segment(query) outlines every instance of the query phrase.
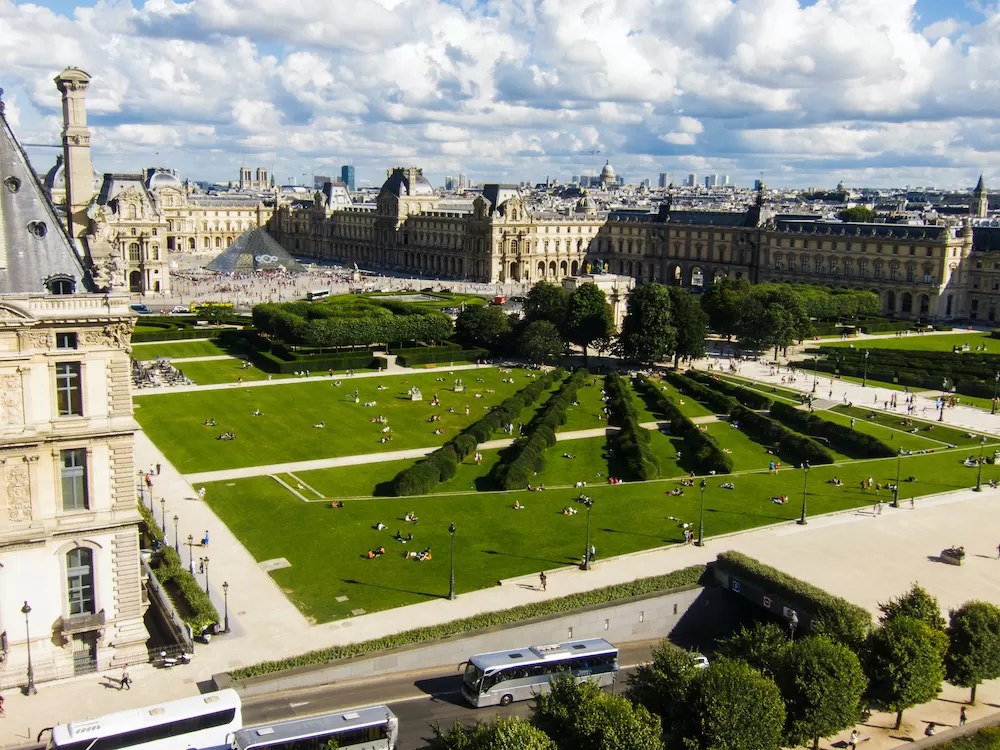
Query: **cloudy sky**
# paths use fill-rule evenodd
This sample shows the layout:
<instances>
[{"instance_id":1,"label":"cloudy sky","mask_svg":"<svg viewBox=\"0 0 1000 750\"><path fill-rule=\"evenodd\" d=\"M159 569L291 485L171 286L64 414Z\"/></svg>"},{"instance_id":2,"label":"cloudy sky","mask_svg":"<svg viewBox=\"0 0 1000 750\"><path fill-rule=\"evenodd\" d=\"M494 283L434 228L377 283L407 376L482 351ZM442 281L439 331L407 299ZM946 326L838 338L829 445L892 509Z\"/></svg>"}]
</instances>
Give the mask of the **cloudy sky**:
<instances>
[{"instance_id":1,"label":"cloudy sky","mask_svg":"<svg viewBox=\"0 0 1000 750\"><path fill-rule=\"evenodd\" d=\"M599 170L606 159L631 182L669 171L677 181L689 172L729 174L736 184L748 184L761 174L774 186L869 185L971 186L981 170L1000 186L1000 2L996 0L194 0L0 1L0 80L9 119L25 143L57 143L60 128L59 97L51 78L66 65L80 66L93 76L89 108L97 170L122 171L155 165L172 166L191 179L234 180L240 164L268 167L281 182L311 180L312 174L337 174L342 163L355 164L359 182L382 183L387 166L420 165L435 183L463 170L475 181L542 180ZM42 171L55 160L56 150L30 147L33 163Z\"/></svg>"}]
</instances>

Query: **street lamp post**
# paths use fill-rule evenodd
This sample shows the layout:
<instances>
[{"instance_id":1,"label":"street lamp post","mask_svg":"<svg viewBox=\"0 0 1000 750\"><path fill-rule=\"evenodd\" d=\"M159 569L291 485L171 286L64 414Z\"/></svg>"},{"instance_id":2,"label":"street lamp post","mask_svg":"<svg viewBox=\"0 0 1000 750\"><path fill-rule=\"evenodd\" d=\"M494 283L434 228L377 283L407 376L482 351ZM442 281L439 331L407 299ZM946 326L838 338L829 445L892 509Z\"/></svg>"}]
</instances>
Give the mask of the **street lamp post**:
<instances>
[{"instance_id":1,"label":"street lamp post","mask_svg":"<svg viewBox=\"0 0 1000 750\"><path fill-rule=\"evenodd\" d=\"M204 559L205 586L205 591L206 595L210 596L209 589L209 558L206 556Z\"/></svg>"},{"instance_id":2,"label":"street lamp post","mask_svg":"<svg viewBox=\"0 0 1000 750\"><path fill-rule=\"evenodd\" d=\"M863 388L867 386L867 371L868 361L870 354L870 350L866 350L864 357L864 369L863 384Z\"/></svg>"},{"instance_id":3,"label":"street lamp post","mask_svg":"<svg viewBox=\"0 0 1000 750\"><path fill-rule=\"evenodd\" d=\"M814 380L812 388L812 393L816 393L817 388L818 384L818 350L814 355Z\"/></svg>"},{"instance_id":4,"label":"street lamp post","mask_svg":"<svg viewBox=\"0 0 1000 750\"><path fill-rule=\"evenodd\" d=\"M987 439L984 435L980 442L980 449L978 462L977 483L974 491L981 492L982 490L981 482L982 478L983 453Z\"/></svg>"},{"instance_id":5,"label":"street lamp post","mask_svg":"<svg viewBox=\"0 0 1000 750\"><path fill-rule=\"evenodd\" d=\"M165 498L161 498L161 515L162 527L165 533L167 530L167 520L165 514L165 502L166 502Z\"/></svg>"},{"instance_id":6,"label":"street lamp post","mask_svg":"<svg viewBox=\"0 0 1000 750\"><path fill-rule=\"evenodd\" d=\"M178 527L179 517L176 513L173 517L174 525L174 543L175 553L179 554L179 546Z\"/></svg>"},{"instance_id":7,"label":"street lamp post","mask_svg":"<svg viewBox=\"0 0 1000 750\"><path fill-rule=\"evenodd\" d=\"M192 575L194 574L193 557L193 550L194 540L193 535L189 534L187 538L187 543L186 543L189 548L189 571Z\"/></svg>"},{"instance_id":8,"label":"street lamp post","mask_svg":"<svg viewBox=\"0 0 1000 750\"><path fill-rule=\"evenodd\" d=\"M26 695L33 695L38 693L34 683L34 675L31 654L30 639L29 616L32 610L26 600L21 610L25 617L27 656L27 680Z\"/></svg>"},{"instance_id":9,"label":"street lamp post","mask_svg":"<svg viewBox=\"0 0 1000 750\"><path fill-rule=\"evenodd\" d=\"M584 501L587 511L587 527L586 542L583 563L581 567L584 570L591 570L590 561L590 550L591 512L593 505L593 500L588 497Z\"/></svg>"},{"instance_id":10,"label":"street lamp post","mask_svg":"<svg viewBox=\"0 0 1000 750\"><path fill-rule=\"evenodd\" d=\"M789 624L791 635L791 640L794 641L795 633L797 628L799 624L799 620L796 612L792 609L789 619Z\"/></svg>"},{"instance_id":11,"label":"street lamp post","mask_svg":"<svg viewBox=\"0 0 1000 750\"><path fill-rule=\"evenodd\" d=\"M945 406L946 399L945 401L945 395L941 395L939 402L939 416L938 421L943 423L943 417Z\"/></svg>"},{"instance_id":12,"label":"street lamp post","mask_svg":"<svg viewBox=\"0 0 1000 750\"><path fill-rule=\"evenodd\" d=\"M808 462L803 462L802 467L804 474L803 497L802 501L801 514L798 524L803 525L807 525L807 483L810 466Z\"/></svg>"},{"instance_id":13,"label":"street lamp post","mask_svg":"<svg viewBox=\"0 0 1000 750\"><path fill-rule=\"evenodd\" d=\"M1000 371L995 374L994 388L993 391L993 396L991 404L991 415L995 415L997 410L997 393L998 385L1000 385Z\"/></svg>"},{"instance_id":14,"label":"street lamp post","mask_svg":"<svg viewBox=\"0 0 1000 750\"><path fill-rule=\"evenodd\" d=\"M900 476L902 452L902 447L897 452L897 471L894 491L893 508L899 508L899 490Z\"/></svg>"},{"instance_id":15,"label":"street lamp post","mask_svg":"<svg viewBox=\"0 0 1000 750\"><path fill-rule=\"evenodd\" d=\"M455 581L455 539L456 527L454 523L452 522L449 527L451 554L450 581L449 600L456 600Z\"/></svg>"},{"instance_id":16,"label":"street lamp post","mask_svg":"<svg viewBox=\"0 0 1000 750\"><path fill-rule=\"evenodd\" d=\"M699 520L699 532L697 546L702 547L705 545L704 538L704 506L705 494L707 483L705 479L702 479L699 486L700 488L701 498Z\"/></svg>"},{"instance_id":17,"label":"street lamp post","mask_svg":"<svg viewBox=\"0 0 1000 750\"><path fill-rule=\"evenodd\" d=\"M225 580L222 586L224 593L224 633L229 633L230 629L228 613L228 596L229 584Z\"/></svg>"}]
</instances>

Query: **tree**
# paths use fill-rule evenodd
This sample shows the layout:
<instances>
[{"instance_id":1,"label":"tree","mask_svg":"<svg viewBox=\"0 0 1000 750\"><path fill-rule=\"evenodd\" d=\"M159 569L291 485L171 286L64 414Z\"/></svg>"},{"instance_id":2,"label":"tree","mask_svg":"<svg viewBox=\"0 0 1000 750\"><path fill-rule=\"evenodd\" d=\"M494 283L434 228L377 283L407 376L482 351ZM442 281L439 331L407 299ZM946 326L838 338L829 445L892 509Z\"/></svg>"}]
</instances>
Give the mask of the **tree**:
<instances>
[{"instance_id":1,"label":"tree","mask_svg":"<svg viewBox=\"0 0 1000 750\"><path fill-rule=\"evenodd\" d=\"M687 720L689 713L687 702L691 683L699 671L692 655L667 641L663 641L652 649L652 662L638 666L628 678L628 695L634 701L660 717L668 732Z\"/></svg>"},{"instance_id":2,"label":"tree","mask_svg":"<svg viewBox=\"0 0 1000 750\"><path fill-rule=\"evenodd\" d=\"M1000 608L987 602L971 601L949 612L950 621L947 631L949 642L945 663L947 680L954 685L971 689L969 704L975 704L977 685L984 681L1000 677Z\"/></svg>"},{"instance_id":3,"label":"tree","mask_svg":"<svg viewBox=\"0 0 1000 750\"><path fill-rule=\"evenodd\" d=\"M858 658L852 650L823 636L808 636L790 644L781 657L776 680L785 703L786 714L785 741L788 746L801 746L812 740L813 750L818 750L820 737L828 736L854 725L860 720L862 707L861 700L868 683Z\"/></svg>"},{"instance_id":4,"label":"tree","mask_svg":"<svg viewBox=\"0 0 1000 750\"><path fill-rule=\"evenodd\" d=\"M904 710L931 700L938 695L944 676L944 657L948 644L946 634L929 626L925 621L905 615L897 615L888 620L871 635L867 657L867 669L873 696L889 709L897 712L896 729L900 727Z\"/></svg>"},{"instance_id":5,"label":"tree","mask_svg":"<svg viewBox=\"0 0 1000 750\"><path fill-rule=\"evenodd\" d=\"M662 361L676 346L676 331L671 321L671 310L670 295L667 287L659 284L647 284L633 288L627 298L627 311L619 338L620 354L627 359L641 363L653 363Z\"/></svg>"},{"instance_id":6,"label":"tree","mask_svg":"<svg viewBox=\"0 0 1000 750\"><path fill-rule=\"evenodd\" d=\"M565 343L556 326L548 320L535 320L524 327L517 341L517 345L521 354L532 363L539 363L556 358L565 351Z\"/></svg>"},{"instance_id":7,"label":"tree","mask_svg":"<svg viewBox=\"0 0 1000 750\"><path fill-rule=\"evenodd\" d=\"M523 319L529 322L540 321L548 321L560 329L565 323L570 294L560 286L546 281L538 281L528 293L522 309Z\"/></svg>"},{"instance_id":8,"label":"tree","mask_svg":"<svg viewBox=\"0 0 1000 750\"><path fill-rule=\"evenodd\" d=\"M596 683L588 681L578 682L570 675L563 675L552 679L550 692L540 694L536 699L532 720L535 726L554 739L560 750L662 750L660 720L642 706L635 706L623 696L606 695Z\"/></svg>"},{"instance_id":9,"label":"tree","mask_svg":"<svg viewBox=\"0 0 1000 750\"><path fill-rule=\"evenodd\" d=\"M676 341L674 349L675 367L679 364L680 358L685 357L697 358L703 356L706 350L705 343L708 321L708 317L695 297L688 291L678 286L667 286L670 301L672 322L676 332Z\"/></svg>"},{"instance_id":10,"label":"tree","mask_svg":"<svg viewBox=\"0 0 1000 750\"><path fill-rule=\"evenodd\" d=\"M913 584L908 592L899 598L891 599L887 603L878 605L881 614L879 620L883 624L899 616L908 616L925 622L929 627L942 632L946 631L946 623L941 613L941 609L937 599L931 595L918 584Z\"/></svg>"},{"instance_id":11,"label":"tree","mask_svg":"<svg viewBox=\"0 0 1000 750\"><path fill-rule=\"evenodd\" d=\"M685 745L692 750L778 750L782 745L785 709L780 692L774 681L741 661L722 658L715 661L707 669L701 670L692 683L689 703L692 713L693 726L685 735Z\"/></svg>"},{"instance_id":12,"label":"tree","mask_svg":"<svg viewBox=\"0 0 1000 750\"><path fill-rule=\"evenodd\" d=\"M557 750L557 745L550 737L527 721L518 717L498 717L489 722L479 723L469 729L457 721L449 730L443 730L438 726L433 727L434 736L429 743L430 750Z\"/></svg>"},{"instance_id":13,"label":"tree","mask_svg":"<svg viewBox=\"0 0 1000 750\"><path fill-rule=\"evenodd\" d=\"M716 655L718 656L745 661L752 667L767 676L773 677L778 669L785 652L790 647L790 641L785 631L774 622L756 622L751 628L741 627L740 631L717 642Z\"/></svg>"},{"instance_id":14,"label":"tree","mask_svg":"<svg viewBox=\"0 0 1000 750\"><path fill-rule=\"evenodd\" d=\"M456 338L466 345L477 345L493 348L503 345L510 334L511 328L509 319L500 306L492 305L468 306L459 314L455 324Z\"/></svg>"},{"instance_id":15,"label":"tree","mask_svg":"<svg viewBox=\"0 0 1000 750\"><path fill-rule=\"evenodd\" d=\"M565 333L568 341L582 346L586 360L589 346L596 341L610 338L614 333L613 315L604 293L591 281L579 286L571 295L568 303Z\"/></svg>"},{"instance_id":16,"label":"tree","mask_svg":"<svg viewBox=\"0 0 1000 750\"><path fill-rule=\"evenodd\" d=\"M750 293L752 287L748 279L744 277L737 279L729 277L725 277L718 282L713 283L702 297L700 303L702 308L708 316L709 322L713 330L729 338L736 334L737 324L743 299Z\"/></svg>"},{"instance_id":17,"label":"tree","mask_svg":"<svg viewBox=\"0 0 1000 750\"><path fill-rule=\"evenodd\" d=\"M875 221L876 215L875 211L864 206L854 206L841 211L838 216L842 221L849 222L870 223Z\"/></svg>"}]
</instances>

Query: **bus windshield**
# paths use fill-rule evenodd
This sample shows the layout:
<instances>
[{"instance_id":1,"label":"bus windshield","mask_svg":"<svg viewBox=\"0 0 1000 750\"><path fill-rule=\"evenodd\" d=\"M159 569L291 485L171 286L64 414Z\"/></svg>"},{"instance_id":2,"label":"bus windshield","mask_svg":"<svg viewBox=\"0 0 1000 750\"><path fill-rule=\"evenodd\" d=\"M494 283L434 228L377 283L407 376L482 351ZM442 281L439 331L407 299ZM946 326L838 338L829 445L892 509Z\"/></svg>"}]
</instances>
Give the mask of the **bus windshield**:
<instances>
[{"instance_id":1,"label":"bus windshield","mask_svg":"<svg viewBox=\"0 0 1000 750\"><path fill-rule=\"evenodd\" d=\"M471 692L478 693L482 682L483 672L480 668L470 662L467 664L464 675L464 683Z\"/></svg>"}]
</instances>

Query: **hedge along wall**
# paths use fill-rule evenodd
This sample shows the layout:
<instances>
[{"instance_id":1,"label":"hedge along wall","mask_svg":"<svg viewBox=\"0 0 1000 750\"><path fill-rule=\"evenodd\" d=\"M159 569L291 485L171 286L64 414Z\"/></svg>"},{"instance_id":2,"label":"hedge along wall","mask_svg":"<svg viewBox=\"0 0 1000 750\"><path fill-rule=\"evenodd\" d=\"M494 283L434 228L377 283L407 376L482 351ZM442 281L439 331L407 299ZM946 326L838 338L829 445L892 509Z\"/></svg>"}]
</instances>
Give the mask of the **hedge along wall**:
<instances>
[{"instance_id":1,"label":"hedge along wall","mask_svg":"<svg viewBox=\"0 0 1000 750\"><path fill-rule=\"evenodd\" d=\"M897 450L875 437L827 420L815 414L803 411L782 403L775 403L770 410L770 415L790 428L809 436L826 438L834 449L853 458L895 457Z\"/></svg>"},{"instance_id":2,"label":"hedge along wall","mask_svg":"<svg viewBox=\"0 0 1000 750\"><path fill-rule=\"evenodd\" d=\"M753 409L764 410L770 409L773 403L771 399L757 392L723 380L717 376L714 376L694 370L687 371L687 377L707 387L736 399L740 403Z\"/></svg>"},{"instance_id":3,"label":"hedge along wall","mask_svg":"<svg viewBox=\"0 0 1000 750\"><path fill-rule=\"evenodd\" d=\"M495 484L504 489L516 489L525 487L535 472L543 470L545 464L544 452L556 444L555 430L565 422L568 409L574 400L578 389L590 375L587 369L579 369L563 385L559 392L550 398L543 409L538 413L529 426L529 437L517 440L511 448L508 457L497 463L492 471Z\"/></svg>"},{"instance_id":4,"label":"hedge along wall","mask_svg":"<svg viewBox=\"0 0 1000 750\"><path fill-rule=\"evenodd\" d=\"M653 403L653 407L670 419L671 434L682 438L684 442L683 463L685 468L689 468L699 474L727 474L733 472L733 462L729 455L723 453L715 438L706 432L702 432L693 422L681 413L672 400L661 392L651 380L641 374L636 381Z\"/></svg>"},{"instance_id":5,"label":"hedge along wall","mask_svg":"<svg viewBox=\"0 0 1000 750\"><path fill-rule=\"evenodd\" d=\"M442 481L446 481L455 475L459 463L503 426L516 420L525 407L533 403L558 380L562 379L565 374L563 370L554 370L545 374L506 400L484 417L471 425L450 441L413 466L400 472L392 481L393 495L406 496L425 494Z\"/></svg>"},{"instance_id":6,"label":"hedge along wall","mask_svg":"<svg viewBox=\"0 0 1000 750\"><path fill-rule=\"evenodd\" d=\"M739 405L736 400L712 388L708 388L686 376L675 372L667 372L665 378L681 392L704 404L718 414L729 414L733 408Z\"/></svg>"},{"instance_id":7,"label":"hedge along wall","mask_svg":"<svg viewBox=\"0 0 1000 750\"><path fill-rule=\"evenodd\" d=\"M868 611L813 585L784 573L740 552L728 551L718 555L716 562L718 572L757 586L766 594L770 594L795 604L791 607L800 613L807 613L818 620L812 632L824 634L856 651L861 647L872 628L872 616Z\"/></svg>"},{"instance_id":8,"label":"hedge along wall","mask_svg":"<svg viewBox=\"0 0 1000 750\"><path fill-rule=\"evenodd\" d=\"M610 400L611 422L620 427L619 432L613 438L630 473L636 478L643 480L656 479L659 475L658 463L649 446L650 432L638 424L638 417L632 399L631 391L626 381L616 373L612 373L605 378L605 389Z\"/></svg>"}]
</instances>

